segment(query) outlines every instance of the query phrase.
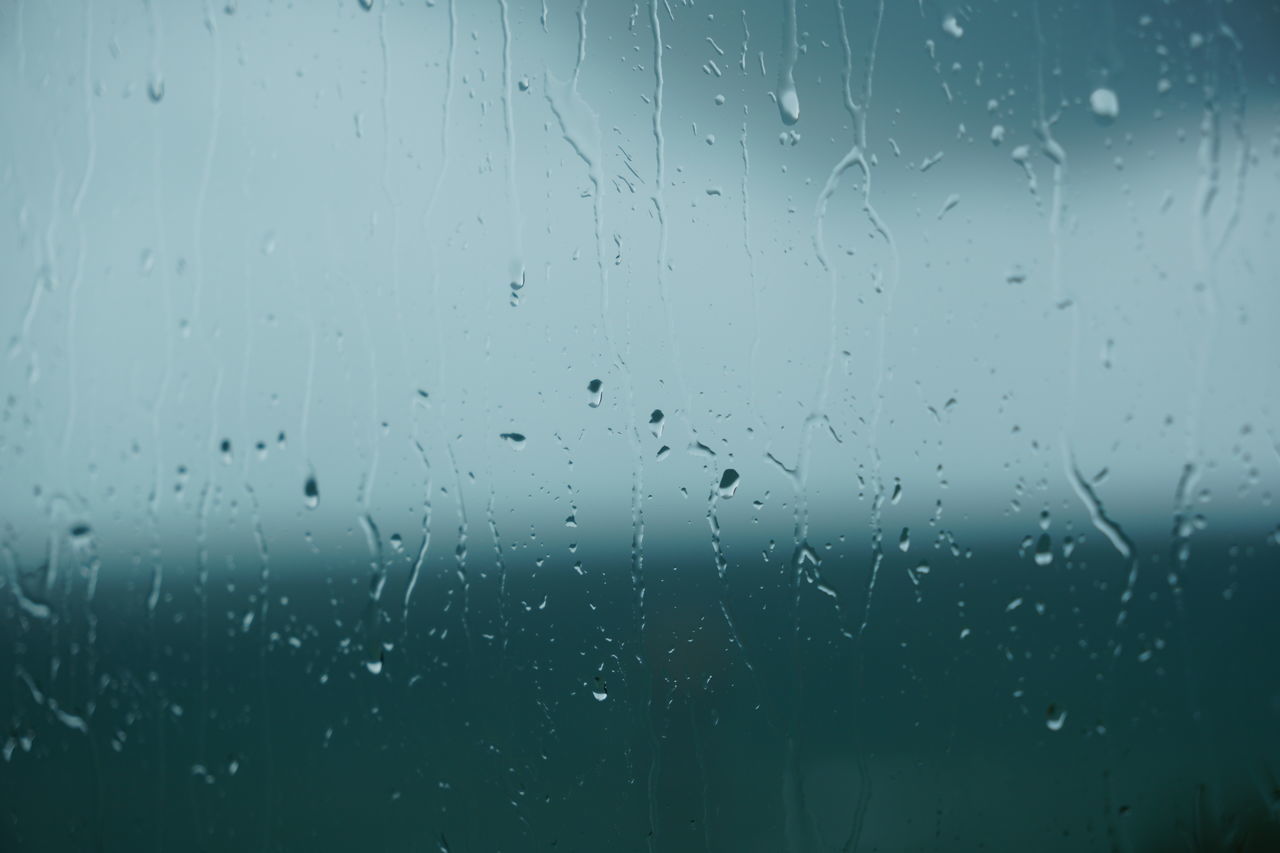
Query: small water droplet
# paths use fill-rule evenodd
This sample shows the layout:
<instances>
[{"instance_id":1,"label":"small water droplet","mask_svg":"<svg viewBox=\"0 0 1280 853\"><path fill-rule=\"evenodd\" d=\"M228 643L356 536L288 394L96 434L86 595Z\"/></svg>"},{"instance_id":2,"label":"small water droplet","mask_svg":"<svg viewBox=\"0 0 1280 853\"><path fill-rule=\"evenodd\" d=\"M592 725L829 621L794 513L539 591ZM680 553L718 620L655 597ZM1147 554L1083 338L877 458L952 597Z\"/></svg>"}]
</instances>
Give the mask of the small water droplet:
<instances>
[{"instance_id":1,"label":"small water droplet","mask_svg":"<svg viewBox=\"0 0 1280 853\"><path fill-rule=\"evenodd\" d=\"M664 444L658 451L656 455L656 460L660 462L664 460L670 453L670 447Z\"/></svg>"},{"instance_id":2,"label":"small water droplet","mask_svg":"<svg viewBox=\"0 0 1280 853\"><path fill-rule=\"evenodd\" d=\"M373 5L373 0L359 0L360 7L366 11L372 10Z\"/></svg>"},{"instance_id":3,"label":"small water droplet","mask_svg":"<svg viewBox=\"0 0 1280 853\"><path fill-rule=\"evenodd\" d=\"M588 385L588 389L590 396L588 404L591 408L597 408L602 404L603 393L602 389L603 385L602 380L598 379L592 379Z\"/></svg>"},{"instance_id":4,"label":"small water droplet","mask_svg":"<svg viewBox=\"0 0 1280 853\"><path fill-rule=\"evenodd\" d=\"M719 497L725 499L732 498L740 483L740 476L735 469L729 468L723 472L717 491Z\"/></svg>"},{"instance_id":5,"label":"small water droplet","mask_svg":"<svg viewBox=\"0 0 1280 853\"><path fill-rule=\"evenodd\" d=\"M571 528L577 528L576 516L576 512L566 517L564 523L565 526Z\"/></svg>"},{"instance_id":6,"label":"small water droplet","mask_svg":"<svg viewBox=\"0 0 1280 853\"><path fill-rule=\"evenodd\" d=\"M506 442L515 450L520 451L524 449L526 441L526 435L516 432L500 433L500 438Z\"/></svg>"},{"instance_id":7,"label":"small water droplet","mask_svg":"<svg viewBox=\"0 0 1280 853\"><path fill-rule=\"evenodd\" d=\"M896 482L891 497L891 504L897 505L901 498L903 490L900 482Z\"/></svg>"},{"instance_id":8,"label":"small water droplet","mask_svg":"<svg viewBox=\"0 0 1280 853\"><path fill-rule=\"evenodd\" d=\"M592 695L597 701L601 702L605 701L608 697L607 685L600 676L595 676L594 683L592 689Z\"/></svg>"},{"instance_id":9,"label":"small water droplet","mask_svg":"<svg viewBox=\"0 0 1280 853\"><path fill-rule=\"evenodd\" d=\"M520 91L525 92L529 90L531 85L530 77L524 76L518 82L518 87Z\"/></svg>"},{"instance_id":10,"label":"small water droplet","mask_svg":"<svg viewBox=\"0 0 1280 853\"><path fill-rule=\"evenodd\" d=\"M307 478L304 485L304 500L305 504L308 509L315 509L319 503L319 494L317 481L315 475L311 474Z\"/></svg>"},{"instance_id":11,"label":"small water droplet","mask_svg":"<svg viewBox=\"0 0 1280 853\"><path fill-rule=\"evenodd\" d=\"M1046 712L1046 726L1051 731L1059 731L1063 728L1067 715L1066 710L1058 710L1055 705L1050 704Z\"/></svg>"},{"instance_id":12,"label":"small water droplet","mask_svg":"<svg viewBox=\"0 0 1280 853\"><path fill-rule=\"evenodd\" d=\"M955 38L960 39L965 32L958 22L955 16L950 14L944 17L941 26L943 31Z\"/></svg>"},{"instance_id":13,"label":"small water droplet","mask_svg":"<svg viewBox=\"0 0 1280 853\"><path fill-rule=\"evenodd\" d=\"M148 81L147 91L149 99L154 103L159 103L164 98L165 90L165 83L163 77L158 73L153 73L150 77Z\"/></svg>"},{"instance_id":14,"label":"small water droplet","mask_svg":"<svg viewBox=\"0 0 1280 853\"><path fill-rule=\"evenodd\" d=\"M898 543L899 550L905 553L908 551L910 547L909 527L904 527L901 532Z\"/></svg>"},{"instance_id":15,"label":"small water droplet","mask_svg":"<svg viewBox=\"0 0 1280 853\"><path fill-rule=\"evenodd\" d=\"M403 552L403 537L398 533L393 533L389 539L390 544L393 550L397 553Z\"/></svg>"},{"instance_id":16,"label":"small water droplet","mask_svg":"<svg viewBox=\"0 0 1280 853\"><path fill-rule=\"evenodd\" d=\"M224 438L220 443L219 448L222 455L224 464L231 464L232 460L232 445L230 439Z\"/></svg>"}]
</instances>

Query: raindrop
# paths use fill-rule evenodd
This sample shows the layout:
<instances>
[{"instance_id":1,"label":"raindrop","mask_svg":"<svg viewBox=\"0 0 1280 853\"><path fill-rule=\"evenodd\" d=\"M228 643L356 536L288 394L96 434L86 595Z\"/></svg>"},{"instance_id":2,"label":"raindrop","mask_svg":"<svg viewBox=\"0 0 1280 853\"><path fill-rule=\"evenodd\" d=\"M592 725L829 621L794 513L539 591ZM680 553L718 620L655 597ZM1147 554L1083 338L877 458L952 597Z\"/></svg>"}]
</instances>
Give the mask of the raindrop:
<instances>
[{"instance_id":1,"label":"raindrop","mask_svg":"<svg viewBox=\"0 0 1280 853\"><path fill-rule=\"evenodd\" d=\"M607 685L600 676L596 676L594 680L594 684L592 688L592 694L595 699L600 702L605 701L608 697Z\"/></svg>"},{"instance_id":2,"label":"raindrop","mask_svg":"<svg viewBox=\"0 0 1280 853\"><path fill-rule=\"evenodd\" d=\"M518 86L520 91L524 92L529 90L531 85L530 79L526 76L521 78L518 82Z\"/></svg>"},{"instance_id":3,"label":"raindrop","mask_svg":"<svg viewBox=\"0 0 1280 853\"><path fill-rule=\"evenodd\" d=\"M657 461L663 461L670 453L670 447L664 444L658 451L656 455Z\"/></svg>"},{"instance_id":4,"label":"raindrop","mask_svg":"<svg viewBox=\"0 0 1280 853\"><path fill-rule=\"evenodd\" d=\"M955 38L961 38L965 32L958 22L954 15L948 15L943 19L941 27L943 31Z\"/></svg>"},{"instance_id":5,"label":"raindrop","mask_svg":"<svg viewBox=\"0 0 1280 853\"><path fill-rule=\"evenodd\" d=\"M92 530L88 523L81 522L73 525L69 528L69 534L74 544L82 544L87 541L91 534Z\"/></svg>"},{"instance_id":6,"label":"raindrop","mask_svg":"<svg viewBox=\"0 0 1280 853\"><path fill-rule=\"evenodd\" d=\"M1039 538L1035 546L1034 559L1036 564L1040 566L1047 566L1051 564L1053 560L1053 555L1050 537L1048 533L1042 533Z\"/></svg>"},{"instance_id":7,"label":"raindrop","mask_svg":"<svg viewBox=\"0 0 1280 853\"><path fill-rule=\"evenodd\" d=\"M373 5L373 0L359 0L361 8L367 11L371 10Z\"/></svg>"},{"instance_id":8,"label":"raindrop","mask_svg":"<svg viewBox=\"0 0 1280 853\"><path fill-rule=\"evenodd\" d=\"M659 408L652 411L649 422L650 429L655 438L660 438L663 431L665 420L664 414Z\"/></svg>"},{"instance_id":9,"label":"raindrop","mask_svg":"<svg viewBox=\"0 0 1280 853\"><path fill-rule=\"evenodd\" d=\"M1050 704L1046 712L1046 726L1051 731L1060 731L1064 725L1067 715L1067 711L1057 709L1055 705Z\"/></svg>"},{"instance_id":10,"label":"raindrop","mask_svg":"<svg viewBox=\"0 0 1280 853\"><path fill-rule=\"evenodd\" d=\"M224 438L220 443L219 448L223 458L224 464L230 464L232 461L232 445L230 439Z\"/></svg>"},{"instance_id":11,"label":"raindrop","mask_svg":"<svg viewBox=\"0 0 1280 853\"><path fill-rule=\"evenodd\" d=\"M147 91L149 99L154 103L158 103L164 98L165 90L165 83L163 78L158 72L151 75L148 81Z\"/></svg>"},{"instance_id":12,"label":"raindrop","mask_svg":"<svg viewBox=\"0 0 1280 853\"><path fill-rule=\"evenodd\" d=\"M1105 87L1099 87L1092 92L1089 99L1091 108L1096 118L1105 123L1110 123L1118 117L1119 110L1118 97L1114 91Z\"/></svg>"},{"instance_id":13,"label":"raindrop","mask_svg":"<svg viewBox=\"0 0 1280 853\"><path fill-rule=\"evenodd\" d=\"M521 433L516 432L500 433L500 438L506 442L514 449L519 451L524 449L526 441L526 436Z\"/></svg>"},{"instance_id":14,"label":"raindrop","mask_svg":"<svg viewBox=\"0 0 1280 853\"><path fill-rule=\"evenodd\" d=\"M723 472L717 491L719 497L725 499L732 498L740 483L740 476L735 469L729 468Z\"/></svg>"},{"instance_id":15,"label":"raindrop","mask_svg":"<svg viewBox=\"0 0 1280 853\"><path fill-rule=\"evenodd\" d=\"M305 504L308 509L315 509L319 503L319 493L316 478L314 474L310 474L307 478L304 485L304 494Z\"/></svg>"},{"instance_id":16,"label":"raindrop","mask_svg":"<svg viewBox=\"0 0 1280 853\"><path fill-rule=\"evenodd\" d=\"M891 497L891 504L897 505L901 498L903 490L900 482L896 482Z\"/></svg>"},{"instance_id":17,"label":"raindrop","mask_svg":"<svg viewBox=\"0 0 1280 853\"><path fill-rule=\"evenodd\" d=\"M786 80L778 95L778 104L781 118L785 125L794 125L799 121L800 108L798 96L793 80Z\"/></svg>"},{"instance_id":18,"label":"raindrop","mask_svg":"<svg viewBox=\"0 0 1280 853\"><path fill-rule=\"evenodd\" d=\"M399 533L395 533L390 536L389 541L392 548L397 554L403 552L403 538Z\"/></svg>"},{"instance_id":19,"label":"raindrop","mask_svg":"<svg viewBox=\"0 0 1280 853\"><path fill-rule=\"evenodd\" d=\"M602 404L603 392L602 390L603 384L600 379L592 379L587 386L590 396L588 404L591 408L597 408Z\"/></svg>"},{"instance_id":20,"label":"raindrop","mask_svg":"<svg viewBox=\"0 0 1280 853\"><path fill-rule=\"evenodd\" d=\"M909 528L904 527L901 532L898 543L899 550L905 553L908 551L910 546L910 541Z\"/></svg>"}]
</instances>

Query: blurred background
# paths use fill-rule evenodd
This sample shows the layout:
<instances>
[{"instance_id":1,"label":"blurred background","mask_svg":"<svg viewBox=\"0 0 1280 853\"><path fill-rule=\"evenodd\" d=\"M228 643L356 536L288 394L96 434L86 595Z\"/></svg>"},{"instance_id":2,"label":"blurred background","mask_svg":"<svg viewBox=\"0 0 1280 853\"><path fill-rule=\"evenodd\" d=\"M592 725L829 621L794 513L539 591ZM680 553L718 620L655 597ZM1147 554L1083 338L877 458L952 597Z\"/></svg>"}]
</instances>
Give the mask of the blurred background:
<instances>
[{"instance_id":1,"label":"blurred background","mask_svg":"<svg viewBox=\"0 0 1280 853\"><path fill-rule=\"evenodd\" d=\"M1280 7L1263 0L812 0L607 2L579 0L10 1L0 17L0 706L0 850L756 851L1280 850L1280 510L1280 232Z\"/></svg>"}]
</instances>

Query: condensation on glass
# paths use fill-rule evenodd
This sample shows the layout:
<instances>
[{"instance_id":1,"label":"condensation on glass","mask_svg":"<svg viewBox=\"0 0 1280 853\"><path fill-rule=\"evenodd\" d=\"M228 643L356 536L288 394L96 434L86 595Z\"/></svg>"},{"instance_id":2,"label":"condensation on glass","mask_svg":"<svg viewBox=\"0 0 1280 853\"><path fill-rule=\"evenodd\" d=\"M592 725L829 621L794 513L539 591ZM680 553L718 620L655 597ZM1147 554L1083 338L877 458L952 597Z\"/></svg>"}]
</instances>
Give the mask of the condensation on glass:
<instances>
[{"instance_id":1,"label":"condensation on glass","mask_svg":"<svg viewBox=\"0 0 1280 853\"><path fill-rule=\"evenodd\" d=\"M641 0L336 0L332 2L11 0L0 14L0 661L0 848L7 850L710 850L735 851L1276 849L1280 839L1280 676L1275 664L1280 561L1280 277L1280 12L1263 0L913 0Z\"/></svg>"}]
</instances>

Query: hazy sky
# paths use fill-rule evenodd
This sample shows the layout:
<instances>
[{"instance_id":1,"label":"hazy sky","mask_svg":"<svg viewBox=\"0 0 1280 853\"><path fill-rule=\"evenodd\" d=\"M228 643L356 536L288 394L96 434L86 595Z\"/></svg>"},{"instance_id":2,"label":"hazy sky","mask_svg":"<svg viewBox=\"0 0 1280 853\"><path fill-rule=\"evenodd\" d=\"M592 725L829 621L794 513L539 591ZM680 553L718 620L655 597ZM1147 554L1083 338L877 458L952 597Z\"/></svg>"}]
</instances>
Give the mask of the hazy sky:
<instances>
[{"instance_id":1,"label":"hazy sky","mask_svg":"<svg viewBox=\"0 0 1280 853\"><path fill-rule=\"evenodd\" d=\"M575 503L585 536L624 536L637 477L651 531L704 530L708 495L727 467L741 472L741 486L721 510L731 528L758 514L789 536L796 487L831 531L865 535L874 497L903 487L893 523L924 523L941 502L955 528L1013 517L1020 532L1045 505L1089 524L1068 472L1072 460L1121 523L1167 525L1185 462L1195 462L1211 516L1260 536L1275 524L1270 494L1280 482L1276 250L1277 116L1271 16L1234 3L1219 23L1198 6L1071 5L973 4L888 3L871 63L875 6L847 2L848 67L837 3L798 3L794 72L799 121L787 125L775 102L789 53L783 4L659 3L660 53L649 6L559 3L350 3L313 4L10 4L0 11L0 198L11 226L0 235L4 413L0 431L0 511L23 547L41 543L37 517L84 518L124 539L155 523L190 524L208 488L221 513L251 493L274 538L298 544L303 529L350 526L361 514L411 525L429 482L450 528L459 491L477 513L492 499L510 529L558 526ZM307 509L307 478L315 477L320 506ZM660 438L649 425L655 408L666 414Z\"/></svg>"}]
</instances>

